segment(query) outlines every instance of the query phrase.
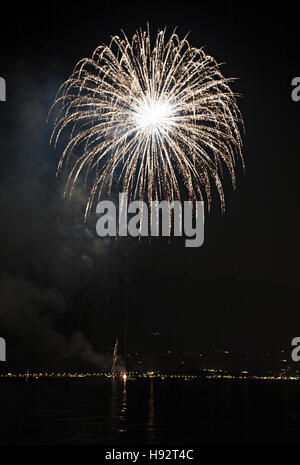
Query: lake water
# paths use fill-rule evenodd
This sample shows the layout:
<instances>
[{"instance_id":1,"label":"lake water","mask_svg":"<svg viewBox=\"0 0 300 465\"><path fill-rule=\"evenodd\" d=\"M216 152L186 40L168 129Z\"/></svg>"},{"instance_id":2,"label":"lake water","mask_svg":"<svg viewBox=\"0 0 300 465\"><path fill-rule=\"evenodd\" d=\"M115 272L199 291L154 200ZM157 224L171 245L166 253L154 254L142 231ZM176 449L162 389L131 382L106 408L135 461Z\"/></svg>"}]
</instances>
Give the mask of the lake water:
<instances>
[{"instance_id":1,"label":"lake water","mask_svg":"<svg viewBox=\"0 0 300 465\"><path fill-rule=\"evenodd\" d=\"M299 382L235 380L206 380L194 379L189 381L174 379L140 379L127 381L107 379L43 379L26 381L15 379L0 380L1 444L124 444L128 445L147 444L199 445L204 444L249 444L253 443L268 444L280 443L293 444L299 443L300 431L300 386Z\"/></svg>"}]
</instances>

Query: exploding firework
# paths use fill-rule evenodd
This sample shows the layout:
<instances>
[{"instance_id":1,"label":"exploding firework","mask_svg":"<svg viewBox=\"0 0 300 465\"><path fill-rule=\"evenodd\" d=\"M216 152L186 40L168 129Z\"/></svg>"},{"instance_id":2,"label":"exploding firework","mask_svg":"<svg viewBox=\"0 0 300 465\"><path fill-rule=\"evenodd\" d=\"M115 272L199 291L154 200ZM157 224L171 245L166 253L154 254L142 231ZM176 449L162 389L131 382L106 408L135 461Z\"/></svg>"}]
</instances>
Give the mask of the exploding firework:
<instances>
[{"instance_id":1,"label":"exploding firework","mask_svg":"<svg viewBox=\"0 0 300 465\"><path fill-rule=\"evenodd\" d=\"M115 184L127 193L129 200L182 200L183 194L190 200L206 200L209 209L212 197L212 183L216 187L223 211L225 205L222 181L225 166L235 187L235 167L238 159L243 160L241 151L242 143L239 129L242 119L236 100L236 96L229 87L230 79L225 78L220 71L218 63L201 49L190 46L186 37L181 40L175 32L167 39L165 30L159 31L152 44L148 27L147 31L138 30L130 41L126 35L113 37L109 46L101 45L96 49L91 57L79 61L70 77L59 90L54 105L61 104L59 113L55 121L52 137L55 146L65 128L71 127L69 138L58 164L58 173L66 164L70 167L64 195L71 195L80 173L85 173L85 179L92 179L86 210L86 217L96 200L104 193L109 194Z\"/></svg>"}]
</instances>

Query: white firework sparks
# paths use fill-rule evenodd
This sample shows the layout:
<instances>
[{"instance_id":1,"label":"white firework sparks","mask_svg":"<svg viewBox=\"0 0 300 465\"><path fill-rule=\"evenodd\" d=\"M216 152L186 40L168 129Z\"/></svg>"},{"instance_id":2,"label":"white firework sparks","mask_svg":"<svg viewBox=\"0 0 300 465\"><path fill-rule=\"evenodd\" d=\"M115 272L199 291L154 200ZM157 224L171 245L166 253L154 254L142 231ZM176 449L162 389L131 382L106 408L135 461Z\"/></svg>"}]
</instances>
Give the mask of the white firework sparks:
<instances>
[{"instance_id":1,"label":"white firework sparks","mask_svg":"<svg viewBox=\"0 0 300 465\"><path fill-rule=\"evenodd\" d=\"M61 103L60 112L55 122L52 137L56 144L63 131L71 125L69 140L60 158L58 172L66 165L71 166L64 194L71 195L79 174L84 171L86 179L93 178L86 209L87 216L93 204L104 192L109 194L115 184L128 195L129 200L181 200L183 195L190 200L206 200L209 209L212 197L211 182L215 185L219 194L222 210L225 205L222 183L223 167L227 167L234 187L235 183L235 166L238 158L242 159L242 143L239 128L242 120L235 96L229 86L231 79L224 78L216 61L201 49L191 47L186 37L181 40L175 32L167 39L165 30L159 31L152 46L149 31L138 30L130 42L126 35L113 37L109 46L101 45L94 52L91 58L85 58L77 64L71 76L60 88L54 105Z\"/></svg>"}]
</instances>

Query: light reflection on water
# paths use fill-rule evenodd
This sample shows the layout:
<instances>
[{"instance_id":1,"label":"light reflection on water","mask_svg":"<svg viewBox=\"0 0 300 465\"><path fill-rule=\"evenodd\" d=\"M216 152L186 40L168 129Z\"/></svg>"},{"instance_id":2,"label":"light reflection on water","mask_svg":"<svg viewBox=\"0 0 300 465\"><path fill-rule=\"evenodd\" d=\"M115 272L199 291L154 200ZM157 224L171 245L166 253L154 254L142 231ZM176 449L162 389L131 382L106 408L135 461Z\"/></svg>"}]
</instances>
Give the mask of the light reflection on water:
<instances>
[{"instance_id":1,"label":"light reflection on water","mask_svg":"<svg viewBox=\"0 0 300 465\"><path fill-rule=\"evenodd\" d=\"M121 380L117 378L111 378L111 393L110 412L109 416L110 420L110 429L118 434L124 435L128 432L127 424L129 420L127 417L128 406L127 405L127 380L125 379ZM150 381L149 394L147 418L147 422L145 424L145 429L147 433L148 439L150 442L154 442L156 438L155 431L155 417L154 394L154 382L152 378ZM137 410L137 405L133 405L133 409ZM130 379L129 383L132 384L134 381Z\"/></svg>"},{"instance_id":2,"label":"light reflection on water","mask_svg":"<svg viewBox=\"0 0 300 465\"><path fill-rule=\"evenodd\" d=\"M300 432L300 391L297 383L285 382L202 380L189 381L165 379L146 379L128 380L111 379L57 379L23 382L19 380L10 380L0 383L0 444L7 444L167 444L268 443L297 443Z\"/></svg>"},{"instance_id":3,"label":"light reflection on water","mask_svg":"<svg viewBox=\"0 0 300 465\"><path fill-rule=\"evenodd\" d=\"M156 438L155 433L155 414L154 393L154 382L153 377L150 382L150 386L149 405L148 424L148 428L149 438L150 442L154 442Z\"/></svg>"},{"instance_id":4,"label":"light reflection on water","mask_svg":"<svg viewBox=\"0 0 300 465\"><path fill-rule=\"evenodd\" d=\"M123 381L123 389L121 406L120 421L120 427L118 431L121 433L126 433L126 419L127 405L126 386L126 377Z\"/></svg>"}]
</instances>

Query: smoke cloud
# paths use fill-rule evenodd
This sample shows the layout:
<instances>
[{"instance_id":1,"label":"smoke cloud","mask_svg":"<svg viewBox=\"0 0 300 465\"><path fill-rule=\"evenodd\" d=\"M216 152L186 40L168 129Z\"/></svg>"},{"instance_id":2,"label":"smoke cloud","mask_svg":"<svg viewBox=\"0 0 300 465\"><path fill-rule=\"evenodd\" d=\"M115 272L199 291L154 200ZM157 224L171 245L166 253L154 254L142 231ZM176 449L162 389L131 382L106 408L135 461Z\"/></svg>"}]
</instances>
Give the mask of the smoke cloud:
<instances>
[{"instance_id":1,"label":"smoke cloud","mask_svg":"<svg viewBox=\"0 0 300 465\"><path fill-rule=\"evenodd\" d=\"M11 134L6 133L8 157L3 161L3 174L0 186L0 207L2 218L0 240L5 246L2 251L0 279L0 336L7 338L7 360L16 366L68 366L79 364L107 369L111 363L111 354L101 355L102 347L112 346L114 341L107 330L108 326L119 320L119 315L114 313L118 293L116 291L120 285L126 245L122 242L100 239L95 233L95 220L91 217L88 223L83 223L83 214L86 195L84 188L76 190L72 199L63 199L63 181L55 178L56 161L53 149L49 147L50 125L46 124L47 114L60 82L46 72L41 71L35 75L35 80L23 73L22 86L12 82L11 86L19 91L7 101L7 111L17 108L18 112Z\"/></svg>"}]
</instances>

